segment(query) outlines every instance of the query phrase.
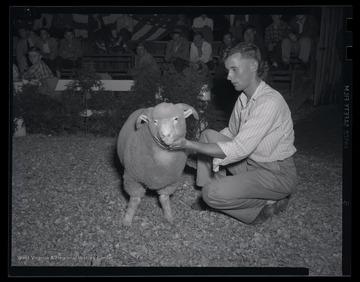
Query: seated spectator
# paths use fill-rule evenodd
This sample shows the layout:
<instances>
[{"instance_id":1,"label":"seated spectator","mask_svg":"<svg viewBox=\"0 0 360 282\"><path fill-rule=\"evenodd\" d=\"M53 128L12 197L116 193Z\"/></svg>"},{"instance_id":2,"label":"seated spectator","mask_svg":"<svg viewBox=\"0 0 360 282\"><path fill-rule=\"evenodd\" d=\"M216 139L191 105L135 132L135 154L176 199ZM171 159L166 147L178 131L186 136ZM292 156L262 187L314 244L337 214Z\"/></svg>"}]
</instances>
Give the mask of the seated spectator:
<instances>
[{"instance_id":1,"label":"seated spectator","mask_svg":"<svg viewBox=\"0 0 360 282\"><path fill-rule=\"evenodd\" d=\"M142 71L156 77L161 75L161 71L154 58L146 49L144 42L139 42L137 45L136 49L135 64L135 70Z\"/></svg>"},{"instance_id":2,"label":"seated spectator","mask_svg":"<svg viewBox=\"0 0 360 282\"><path fill-rule=\"evenodd\" d=\"M256 31L257 35L261 38L263 38L263 30L260 15L249 14L247 15L237 15L235 21L238 20L239 20L243 30L245 29L245 27L249 25L253 26Z\"/></svg>"},{"instance_id":3,"label":"seated spectator","mask_svg":"<svg viewBox=\"0 0 360 282\"><path fill-rule=\"evenodd\" d=\"M244 29L243 34L244 42L248 42L253 44L257 46L260 51L261 55L263 59L266 58L266 53L263 40L258 34L256 28L252 25L248 24L250 25L245 26Z\"/></svg>"},{"instance_id":4,"label":"seated spectator","mask_svg":"<svg viewBox=\"0 0 360 282\"><path fill-rule=\"evenodd\" d=\"M196 66L200 68L202 63L206 64L209 70L213 70L215 65L212 56L212 45L206 41L204 39L201 33L195 33L190 48L190 64Z\"/></svg>"},{"instance_id":5,"label":"seated spectator","mask_svg":"<svg viewBox=\"0 0 360 282\"><path fill-rule=\"evenodd\" d=\"M318 24L316 18L312 15L297 15L290 20L287 35L282 41L282 61L284 65L288 66L290 61L290 57L291 53L296 54L305 68L309 63L310 53L314 47L314 43L317 39L318 35Z\"/></svg>"},{"instance_id":6,"label":"seated spectator","mask_svg":"<svg viewBox=\"0 0 360 282\"><path fill-rule=\"evenodd\" d=\"M241 42L243 42L243 28L241 24L241 20L240 19L236 19L234 23L234 25L230 26L229 30L231 33L234 39L235 40L240 43Z\"/></svg>"},{"instance_id":7,"label":"seated spectator","mask_svg":"<svg viewBox=\"0 0 360 282\"><path fill-rule=\"evenodd\" d=\"M245 27L244 32L244 42L251 43L257 47L257 49L259 49L261 57L261 62L259 66L259 71L258 71L260 78L266 82L266 83L271 84L270 80L269 71L269 66L266 60L266 55L264 46L263 41L257 34L257 32L254 26L250 25L249 25Z\"/></svg>"},{"instance_id":8,"label":"seated spectator","mask_svg":"<svg viewBox=\"0 0 360 282\"><path fill-rule=\"evenodd\" d=\"M120 14L119 18L117 19L116 24L117 37L116 42L113 47L116 48L115 51L128 51L128 41L130 41L131 40L134 27L134 21L132 17L127 14Z\"/></svg>"},{"instance_id":9,"label":"seated spectator","mask_svg":"<svg viewBox=\"0 0 360 282\"><path fill-rule=\"evenodd\" d=\"M48 83L48 79L50 79L54 78L54 76L52 72L45 62L43 61L42 60L42 54L41 56L42 51L37 47L31 47L28 52L29 58L30 61L32 65L31 66L22 76L23 79L35 79L39 81L41 85L40 87L40 91L45 94L52 94L55 88L57 86L53 84L53 87L49 87L50 83Z\"/></svg>"},{"instance_id":10,"label":"seated spectator","mask_svg":"<svg viewBox=\"0 0 360 282\"><path fill-rule=\"evenodd\" d=\"M55 60L57 56L58 52L58 43L56 39L51 37L49 37L49 33L47 29L45 28L41 28L40 31L40 40L37 41L36 47L38 47L41 51L42 60L46 63L53 73L55 76L56 74L56 69Z\"/></svg>"},{"instance_id":11,"label":"seated spectator","mask_svg":"<svg viewBox=\"0 0 360 282\"><path fill-rule=\"evenodd\" d=\"M224 33L223 38L223 42L221 46L220 45L219 58L219 63L216 69L215 78L218 79L223 78L227 73L224 62L224 59L227 54L238 42L233 38L232 33L229 31Z\"/></svg>"},{"instance_id":12,"label":"seated spectator","mask_svg":"<svg viewBox=\"0 0 360 282\"><path fill-rule=\"evenodd\" d=\"M272 23L266 27L265 32L264 44L266 48L267 52L267 57L271 63L273 67L277 68L279 66L279 62L281 62L281 43L285 36L288 29L288 25L281 19L282 15L271 15Z\"/></svg>"},{"instance_id":13,"label":"seated spectator","mask_svg":"<svg viewBox=\"0 0 360 282\"><path fill-rule=\"evenodd\" d=\"M37 79L39 80L48 77L53 77L53 74L50 69L47 65L42 59L41 50L37 47L31 47L28 52L29 58L30 61L32 65L31 66L22 76L22 78L27 79Z\"/></svg>"},{"instance_id":14,"label":"seated spectator","mask_svg":"<svg viewBox=\"0 0 360 282\"><path fill-rule=\"evenodd\" d=\"M60 40L60 45L58 51L58 55L56 59L56 69L57 77L59 78L61 77L61 73L64 67L66 68L77 69L81 68L82 62L82 51L81 44L80 40L76 39L74 34L74 30L71 28L66 28L64 32L64 38Z\"/></svg>"},{"instance_id":15,"label":"seated spectator","mask_svg":"<svg viewBox=\"0 0 360 282\"><path fill-rule=\"evenodd\" d=\"M49 30L51 36L58 39L62 39L63 38L65 33L65 29L68 28L73 27L74 25L73 15L71 14L59 14L55 13L52 17L51 22L51 27Z\"/></svg>"},{"instance_id":16,"label":"seated spectator","mask_svg":"<svg viewBox=\"0 0 360 282\"><path fill-rule=\"evenodd\" d=\"M112 33L109 27L106 26L103 20L103 17L99 14L90 14L88 20L88 39L101 50L102 50L108 53L110 52L110 47L112 43L113 39Z\"/></svg>"},{"instance_id":17,"label":"seated spectator","mask_svg":"<svg viewBox=\"0 0 360 282\"><path fill-rule=\"evenodd\" d=\"M190 36L191 27L191 20L188 18L187 18L185 14L178 14L177 20L176 20L175 24L176 28L180 28L181 31L184 38L188 40L189 40Z\"/></svg>"},{"instance_id":18,"label":"seated spectator","mask_svg":"<svg viewBox=\"0 0 360 282\"><path fill-rule=\"evenodd\" d=\"M186 66L189 60L189 43L187 39L183 37L181 30L177 28L178 29L175 29L171 35L172 39L167 44L165 55L165 62L168 62L173 64L177 72L182 72L183 70Z\"/></svg>"},{"instance_id":19,"label":"seated spectator","mask_svg":"<svg viewBox=\"0 0 360 282\"><path fill-rule=\"evenodd\" d=\"M240 42L236 42L238 41L235 39L230 31L224 33L223 38L222 44L220 47L220 52L219 50L220 57L220 61L223 62L224 62L224 58L227 52L229 52L231 48L232 48Z\"/></svg>"},{"instance_id":20,"label":"seated spectator","mask_svg":"<svg viewBox=\"0 0 360 282\"><path fill-rule=\"evenodd\" d=\"M34 47L39 39L36 35L35 35L33 31L26 27L22 27L18 28L19 38L16 44L16 57L17 63L19 70L21 76L29 66L30 64L28 57L27 58L29 48Z\"/></svg>"},{"instance_id":21,"label":"seated spectator","mask_svg":"<svg viewBox=\"0 0 360 282\"><path fill-rule=\"evenodd\" d=\"M194 34L197 33L201 33L203 36L204 40L211 44L213 43L213 30L214 24L212 19L207 17L207 15L206 14L202 14L198 17L194 18L192 28L194 32Z\"/></svg>"}]
</instances>

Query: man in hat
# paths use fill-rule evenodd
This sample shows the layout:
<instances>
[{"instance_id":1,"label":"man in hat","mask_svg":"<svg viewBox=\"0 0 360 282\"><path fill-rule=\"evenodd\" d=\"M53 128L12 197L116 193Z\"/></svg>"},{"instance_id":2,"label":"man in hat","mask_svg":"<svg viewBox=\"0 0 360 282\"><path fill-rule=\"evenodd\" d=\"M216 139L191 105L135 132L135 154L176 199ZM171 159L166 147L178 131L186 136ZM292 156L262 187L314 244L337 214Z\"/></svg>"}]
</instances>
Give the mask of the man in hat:
<instances>
[{"instance_id":1,"label":"man in hat","mask_svg":"<svg viewBox=\"0 0 360 282\"><path fill-rule=\"evenodd\" d=\"M183 37L181 30L182 29L176 28L171 35L172 39L167 44L165 56L165 61L173 64L175 68L178 72L182 72L189 60L189 43L187 39Z\"/></svg>"}]
</instances>

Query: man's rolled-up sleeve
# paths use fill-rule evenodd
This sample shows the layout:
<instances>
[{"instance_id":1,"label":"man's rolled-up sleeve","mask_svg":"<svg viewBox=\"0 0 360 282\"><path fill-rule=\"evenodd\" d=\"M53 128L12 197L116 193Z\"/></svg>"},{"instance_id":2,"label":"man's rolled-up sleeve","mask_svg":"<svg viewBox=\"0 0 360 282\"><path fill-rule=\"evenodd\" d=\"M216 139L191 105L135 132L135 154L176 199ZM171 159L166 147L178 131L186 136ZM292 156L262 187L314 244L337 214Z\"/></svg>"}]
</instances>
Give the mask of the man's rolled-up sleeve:
<instances>
[{"instance_id":1,"label":"man's rolled-up sleeve","mask_svg":"<svg viewBox=\"0 0 360 282\"><path fill-rule=\"evenodd\" d=\"M278 107L275 101L269 100L260 103L249 116L247 120L243 123L237 135L230 141L217 142L217 143L226 156L221 162L216 161L216 164L224 166L236 162L240 161L248 157L256 148L265 136L273 127L279 114Z\"/></svg>"}]
</instances>

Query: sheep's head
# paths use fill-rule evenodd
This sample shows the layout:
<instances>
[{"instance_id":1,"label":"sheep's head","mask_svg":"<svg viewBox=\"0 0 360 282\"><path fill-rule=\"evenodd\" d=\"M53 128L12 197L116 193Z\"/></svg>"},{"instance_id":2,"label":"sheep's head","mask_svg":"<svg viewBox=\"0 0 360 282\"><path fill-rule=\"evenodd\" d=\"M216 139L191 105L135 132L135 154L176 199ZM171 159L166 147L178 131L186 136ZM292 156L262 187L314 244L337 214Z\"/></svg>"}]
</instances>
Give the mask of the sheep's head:
<instances>
[{"instance_id":1,"label":"sheep's head","mask_svg":"<svg viewBox=\"0 0 360 282\"><path fill-rule=\"evenodd\" d=\"M137 128L141 127L144 122L148 124L151 133L154 138L158 144L162 147L167 147L171 145L176 140L181 137L185 137L186 133L186 125L185 118L186 118L193 114L196 119L200 119L199 118L198 114L194 108L186 104L180 103L176 104L168 103L161 103L153 107L145 109L143 113L139 116L136 124Z\"/></svg>"}]
</instances>

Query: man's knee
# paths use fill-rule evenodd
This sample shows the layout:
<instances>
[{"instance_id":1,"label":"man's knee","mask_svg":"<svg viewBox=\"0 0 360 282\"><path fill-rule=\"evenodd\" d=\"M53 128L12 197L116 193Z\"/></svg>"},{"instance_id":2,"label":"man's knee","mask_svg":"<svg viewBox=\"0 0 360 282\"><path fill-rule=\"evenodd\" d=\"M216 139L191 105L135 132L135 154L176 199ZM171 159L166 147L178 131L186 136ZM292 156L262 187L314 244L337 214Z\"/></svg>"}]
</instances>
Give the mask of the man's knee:
<instances>
[{"instance_id":1,"label":"man's knee","mask_svg":"<svg viewBox=\"0 0 360 282\"><path fill-rule=\"evenodd\" d=\"M206 130L202 132L199 140L201 142L208 143L212 140L212 136L216 133L218 133L217 131L210 129L206 129Z\"/></svg>"},{"instance_id":2,"label":"man's knee","mask_svg":"<svg viewBox=\"0 0 360 282\"><path fill-rule=\"evenodd\" d=\"M215 208L219 208L222 204L223 200L222 202L219 191L220 187L218 187L217 182L218 181L212 181L205 185L202 189L202 197L205 202L211 207Z\"/></svg>"},{"instance_id":3,"label":"man's knee","mask_svg":"<svg viewBox=\"0 0 360 282\"><path fill-rule=\"evenodd\" d=\"M282 46L291 46L291 40L287 37L285 37L282 41Z\"/></svg>"},{"instance_id":4,"label":"man's knee","mask_svg":"<svg viewBox=\"0 0 360 282\"><path fill-rule=\"evenodd\" d=\"M307 37L303 37L299 39L300 46L301 45L306 44L307 45L311 45L311 39Z\"/></svg>"}]
</instances>

